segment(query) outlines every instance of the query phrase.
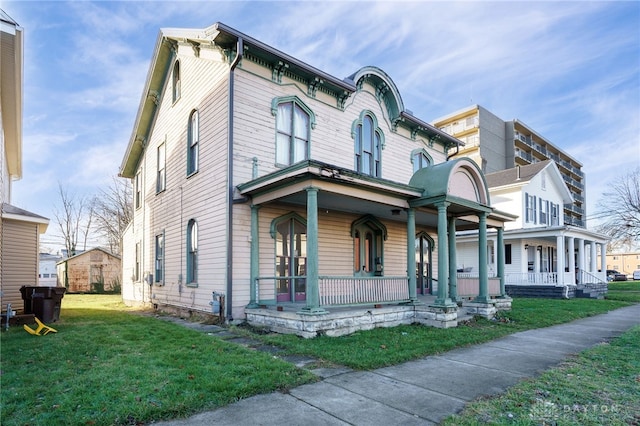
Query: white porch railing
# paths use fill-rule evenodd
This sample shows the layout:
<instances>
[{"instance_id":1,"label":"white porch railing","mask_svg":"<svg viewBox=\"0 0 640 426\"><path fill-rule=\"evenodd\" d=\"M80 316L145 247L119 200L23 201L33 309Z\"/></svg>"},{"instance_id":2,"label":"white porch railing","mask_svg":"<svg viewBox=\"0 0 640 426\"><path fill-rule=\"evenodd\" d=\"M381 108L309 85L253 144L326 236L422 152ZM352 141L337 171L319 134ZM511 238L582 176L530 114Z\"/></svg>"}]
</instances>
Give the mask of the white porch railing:
<instances>
[{"instance_id":1,"label":"white porch railing","mask_svg":"<svg viewBox=\"0 0 640 426\"><path fill-rule=\"evenodd\" d=\"M505 285L561 285L564 283L558 281L558 273L554 272L543 272L537 273L529 272L527 273L517 273L505 275Z\"/></svg>"},{"instance_id":2,"label":"white porch railing","mask_svg":"<svg viewBox=\"0 0 640 426\"><path fill-rule=\"evenodd\" d=\"M400 302L409 300L408 285L408 277L349 277L321 276L319 279L320 306L343 305L350 305L370 303Z\"/></svg>"}]
</instances>

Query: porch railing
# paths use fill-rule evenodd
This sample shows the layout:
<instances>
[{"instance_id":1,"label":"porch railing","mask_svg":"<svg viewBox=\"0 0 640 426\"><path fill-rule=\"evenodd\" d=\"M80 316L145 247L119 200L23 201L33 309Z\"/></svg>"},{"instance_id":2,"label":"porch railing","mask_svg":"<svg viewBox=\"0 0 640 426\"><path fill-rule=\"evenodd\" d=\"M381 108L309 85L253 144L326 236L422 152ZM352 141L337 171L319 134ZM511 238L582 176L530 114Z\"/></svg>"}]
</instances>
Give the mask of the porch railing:
<instances>
[{"instance_id":1,"label":"porch railing","mask_svg":"<svg viewBox=\"0 0 640 426\"><path fill-rule=\"evenodd\" d=\"M321 276L319 279L320 306L343 305L351 305L373 303L396 302L409 301L408 286L408 277L351 277Z\"/></svg>"},{"instance_id":2,"label":"porch railing","mask_svg":"<svg viewBox=\"0 0 640 426\"><path fill-rule=\"evenodd\" d=\"M505 274L505 285L558 285L563 283L558 280L558 272L544 272L536 273L531 272L527 273L521 273Z\"/></svg>"}]
</instances>

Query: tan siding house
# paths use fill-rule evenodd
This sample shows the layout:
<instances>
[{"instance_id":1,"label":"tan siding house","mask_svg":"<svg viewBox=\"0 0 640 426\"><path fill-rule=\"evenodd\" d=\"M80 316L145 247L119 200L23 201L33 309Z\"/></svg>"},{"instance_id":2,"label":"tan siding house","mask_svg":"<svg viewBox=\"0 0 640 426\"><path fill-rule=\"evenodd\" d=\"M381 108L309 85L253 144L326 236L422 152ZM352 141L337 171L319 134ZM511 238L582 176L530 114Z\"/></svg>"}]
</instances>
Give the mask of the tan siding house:
<instances>
[{"instance_id":1,"label":"tan siding house","mask_svg":"<svg viewBox=\"0 0 640 426\"><path fill-rule=\"evenodd\" d=\"M223 316L226 321L243 320L302 335L343 334L358 329L344 324L364 323L363 316L375 305L379 310L365 327L417 322L446 327L456 324L458 302L455 292L455 279L449 279L449 245L455 249L455 230L499 228L512 217L492 209L481 170L469 160L447 161L447 151L461 142L406 112L398 89L388 75L376 67L364 67L345 79L336 78L220 23L202 30L162 30L158 37L131 138L121 165L120 176L133 180L136 195L135 215L123 238L123 294L124 302L186 312L211 312L212 300L224 294ZM489 311L506 302L504 293L488 294L485 278L476 281L479 303ZM354 309L348 316L337 320L334 307Z\"/></svg>"},{"instance_id":2,"label":"tan siding house","mask_svg":"<svg viewBox=\"0 0 640 426\"><path fill-rule=\"evenodd\" d=\"M97 293L117 291L121 290L121 281L122 267L120 257L100 248L95 248L68 258L57 263L57 267L58 285L66 288L69 293L99 292Z\"/></svg>"}]
</instances>

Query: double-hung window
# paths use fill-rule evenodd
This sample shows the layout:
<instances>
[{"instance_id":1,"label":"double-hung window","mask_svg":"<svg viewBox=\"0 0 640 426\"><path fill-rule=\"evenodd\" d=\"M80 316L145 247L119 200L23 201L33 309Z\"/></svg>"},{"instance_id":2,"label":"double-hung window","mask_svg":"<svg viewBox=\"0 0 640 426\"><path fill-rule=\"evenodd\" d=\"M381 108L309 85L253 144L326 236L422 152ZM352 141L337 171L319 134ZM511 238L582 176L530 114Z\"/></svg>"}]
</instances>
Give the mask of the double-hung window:
<instances>
[{"instance_id":1,"label":"double-hung window","mask_svg":"<svg viewBox=\"0 0 640 426\"><path fill-rule=\"evenodd\" d=\"M272 106L272 112L276 117L276 163L279 165L290 165L309 158L309 151L310 131L315 122L313 113L295 96L294 97L278 98L274 99Z\"/></svg>"},{"instance_id":2,"label":"double-hung window","mask_svg":"<svg viewBox=\"0 0 640 426\"><path fill-rule=\"evenodd\" d=\"M165 158L165 157L165 143L163 143L157 147L157 167L156 190L157 193L164 191L166 188Z\"/></svg>"},{"instance_id":3,"label":"double-hung window","mask_svg":"<svg viewBox=\"0 0 640 426\"><path fill-rule=\"evenodd\" d=\"M525 193L525 221L528 223L536 223L536 197L532 195Z\"/></svg>"},{"instance_id":4,"label":"double-hung window","mask_svg":"<svg viewBox=\"0 0 640 426\"><path fill-rule=\"evenodd\" d=\"M382 132L377 126L377 122L374 115L370 112L366 112L361 115L361 119L357 120L354 124L353 131L353 136L355 140L355 168L357 172L376 177L381 177L381 160L382 138Z\"/></svg>"},{"instance_id":5,"label":"double-hung window","mask_svg":"<svg viewBox=\"0 0 640 426\"><path fill-rule=\"evenodd\" d=\"M187 267L186 280L186 284L190 286L197 286L198 266L198 228L197 223L193 218L188 222L186 247L187 256L186 263Z\"/></svg>"},{"instance_id":6,"label":"double-hung window","mask_svg":"<svg viewBox=\"0 0 640 426\"><path fill-rule=\"evenodd\" d=\"M164 234L160 234L155 236L155 277L154 281L160 284L164 282Z\"/></svg>"},{"instance_id":7,"label":"double-hung window","mask_svg":"<svg viewBox=\"0 0 640 426\"><path fill-rule=\"evenodd\" d=\"M195 109L191 114L189 119L188 130L187 164L187 174L188 176L197 172L198 170L199 142L199 112Z\"/></svg>"}]
</instances>

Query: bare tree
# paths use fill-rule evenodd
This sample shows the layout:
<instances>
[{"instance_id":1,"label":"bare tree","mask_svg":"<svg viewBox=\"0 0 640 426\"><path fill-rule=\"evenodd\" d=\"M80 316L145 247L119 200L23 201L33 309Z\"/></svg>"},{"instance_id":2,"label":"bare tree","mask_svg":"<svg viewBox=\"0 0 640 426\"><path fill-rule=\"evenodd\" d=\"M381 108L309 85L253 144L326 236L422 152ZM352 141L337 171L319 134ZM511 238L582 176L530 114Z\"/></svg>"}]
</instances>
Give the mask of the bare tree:
<instances>
[{"instance_id":1,"label":"bare tree","mask_svg":"<svg viewBox=\"0 0 640 426\"><path fill-rule=\"evenodd\" d=\"M59 183L59 192L61 203L61 208L57 207L54 208L54 215L60 230L68 256L72 256L78 253L78 242L80 237L80 233L84 233L83 245L82 250L86 250L86 243L90 231L92 211L85 198L78 198L71 194Z\"/></svg>"},{"instance_id":2,"label":"bare tree","mask_svg":"<svg viewBox=\"0 0 640 426\"><path fill-rule=\"evenodd\" d=\"M121 178L113 178L112 184L105 190L100 190L98 195L93 198L92 205L95 222L94 226L97 232L104 238L108 245L111 252L115 254L121 254L121 239L125 229L129 223L133 215L132 202L132 188L130 182Z\"/></svg>"},{"instance_id":3,"label":"bare tree","mask_svg":"<svg viewBox=\"0 0 640 426\"><path fill-rule=\"evenodd\" d=\"M634 170L615 179L610 185L608 191L603 193L602 198L598 201L597 210L595 217L603 221L597 228L599 232L609 236L612 240L610 245L611 249L616 247L632 249L640 242L640 166Z\"/></svg>"}]
</instances>

